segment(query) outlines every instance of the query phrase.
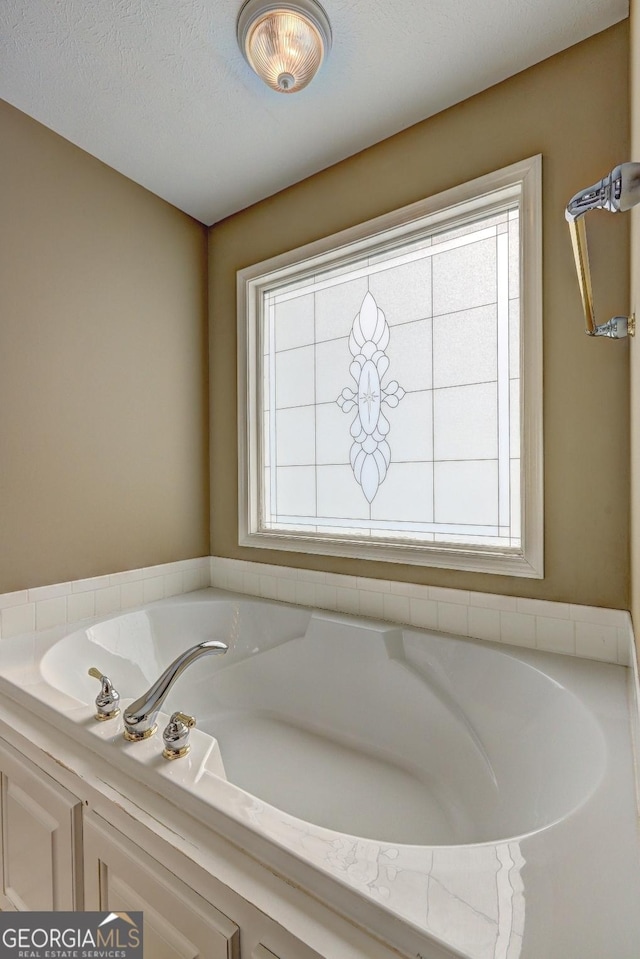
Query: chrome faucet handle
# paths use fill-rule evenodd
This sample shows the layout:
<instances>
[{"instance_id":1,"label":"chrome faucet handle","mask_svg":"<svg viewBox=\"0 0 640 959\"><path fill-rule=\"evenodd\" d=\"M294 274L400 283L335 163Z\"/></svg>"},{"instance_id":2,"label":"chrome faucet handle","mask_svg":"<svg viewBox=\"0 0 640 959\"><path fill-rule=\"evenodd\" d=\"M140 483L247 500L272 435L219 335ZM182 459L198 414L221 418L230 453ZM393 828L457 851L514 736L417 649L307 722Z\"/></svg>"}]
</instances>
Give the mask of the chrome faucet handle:
<instances>
[{"instance_id":1,"label":"chrome faucet handle","mask_svg":"<svg viewBox=\"0 0 640 959\"><path fill-rule=\"evenodd\" d=\"M95 700L96 710L95 719L99 721L106 721L115 718L119 715L120 711L118 704L121 696L113 686L109 678L103 674L97 667L91 667L88 671L88 675L98 680L101 684L101 689Z\"/></svg>"},{"instance_id":2,"label":"chrome faucet handle","mask_svg":"<svg viewBox=\"0 0 640 959\"><path fill-rule=\"evenodd\" d=\"M163 752L163 757L168 760L172 760L183 757L190 751L189 736L190 729L196 725L196 719L179 711L172 714L169 722L165 728L163 734L164 747Z\"/></svg>"}]
</instances>

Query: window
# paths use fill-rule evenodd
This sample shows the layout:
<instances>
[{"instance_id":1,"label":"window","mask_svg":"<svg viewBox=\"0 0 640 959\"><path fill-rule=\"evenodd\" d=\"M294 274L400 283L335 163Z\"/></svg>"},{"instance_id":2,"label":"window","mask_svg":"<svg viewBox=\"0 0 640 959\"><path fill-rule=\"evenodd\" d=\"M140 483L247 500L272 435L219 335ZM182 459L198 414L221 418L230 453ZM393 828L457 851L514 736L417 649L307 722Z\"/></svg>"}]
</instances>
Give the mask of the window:
<instances>
[{"instance_id":1,"label":"window","mask_svg":"<svg viewBox=\"0 0 640 959\"><path fill-rule=\"evenodd\" d=\"M542 576L542 426L540 157L536 157L238 273L240 544L525 576Z\"/></svg>"}]
</instances>

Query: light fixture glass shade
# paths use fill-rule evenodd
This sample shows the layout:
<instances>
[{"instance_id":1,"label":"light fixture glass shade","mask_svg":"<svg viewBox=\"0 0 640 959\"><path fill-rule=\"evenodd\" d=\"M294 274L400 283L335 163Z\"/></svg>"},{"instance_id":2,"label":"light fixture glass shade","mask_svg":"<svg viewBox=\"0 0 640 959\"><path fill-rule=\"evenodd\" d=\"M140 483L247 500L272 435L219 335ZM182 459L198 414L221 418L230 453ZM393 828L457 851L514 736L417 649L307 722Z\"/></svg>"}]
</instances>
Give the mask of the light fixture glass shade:
<instances>
[{"instance_id":1,"label":"light fixture glass shade","mask_svg":"<svg viewBox=\"0 0 640 959\"><path fill-rule=\"evenodd\" d=\"M311 0L304 0L300 2L266 3L261 0L250 0L242 9L238 23L238 38L242 51L253 70L276 92L292 93L302 89L311 81L319 68L331 41L330 27L324 11Z\"/></svg>"}]
</instances>

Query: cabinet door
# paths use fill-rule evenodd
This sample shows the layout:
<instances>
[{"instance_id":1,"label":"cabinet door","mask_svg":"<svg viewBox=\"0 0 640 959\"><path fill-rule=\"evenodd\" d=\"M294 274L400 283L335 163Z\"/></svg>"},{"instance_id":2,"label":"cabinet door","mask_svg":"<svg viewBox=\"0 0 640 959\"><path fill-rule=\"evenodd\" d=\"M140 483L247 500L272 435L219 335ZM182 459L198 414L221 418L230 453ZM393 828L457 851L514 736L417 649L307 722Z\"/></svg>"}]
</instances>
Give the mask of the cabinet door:
<instances>
[{"instance_id":1,"label":"cabinet door","mask_svg":"<svg viewBox=\"0 0 640 959\"><path fill-rule=\"evenodd\" d=\"M251 952L251 959L279 959L274 953L269 950L262 944L258 944Z\"/></svg>"},{"instance_id":2,"label":"cabinet door","mask_svg":"<svg viewBox=\"0 0 640 959\"><path fill-rule=\"evenodd\" d=\"M84 841L85 863L85 909L101 911L143 911L144 959L239 959L239 931L237 926L214 906L192 890L165 866L150 856L97 815L90 813L85 818Z\"/></svg>"},{"instance_id":3,"label":"cabinet door","mask_svg":"<svg viewBox=\"0 0 640 959\"><path fill-rule=\"evenodd\" d=\"M30 910L71 910L83 908L80 846L82 802L10 747L1 746L0 751L0 800L2 831L1 905L3 909Z\"/></svg>"}]
</instances>

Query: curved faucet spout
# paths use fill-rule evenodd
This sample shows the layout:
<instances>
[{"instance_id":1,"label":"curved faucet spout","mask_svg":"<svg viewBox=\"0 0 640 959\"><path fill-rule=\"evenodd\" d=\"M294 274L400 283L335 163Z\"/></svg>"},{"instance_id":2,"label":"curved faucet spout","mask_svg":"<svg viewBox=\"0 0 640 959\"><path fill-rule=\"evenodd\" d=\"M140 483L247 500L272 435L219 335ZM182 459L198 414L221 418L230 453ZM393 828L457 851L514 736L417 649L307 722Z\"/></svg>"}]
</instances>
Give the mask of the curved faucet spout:
<instances>
[{"instance_id":1,"label":"curved faucet spout","mask_svg":"<svg viewBox=\"0 0 640 959\"><path fill-rule=\"evenodd\" d=\"M186 650L172 662L148 691L124 710L125 739L136 741L150 737L156 730L155 719L168 693L178 678L191 663L206 655L226 653L229 648L225 643L213 640L200 643Z\"/></svg>"}]
</instances>

